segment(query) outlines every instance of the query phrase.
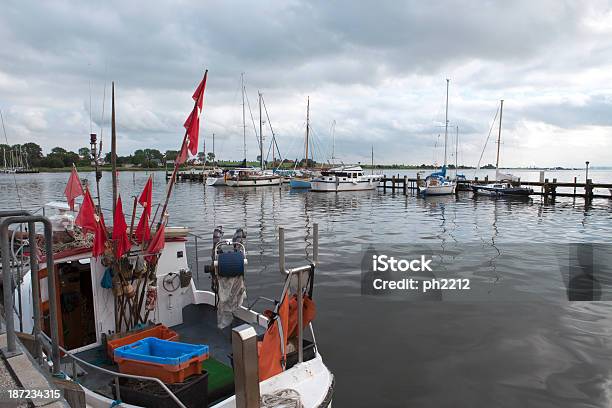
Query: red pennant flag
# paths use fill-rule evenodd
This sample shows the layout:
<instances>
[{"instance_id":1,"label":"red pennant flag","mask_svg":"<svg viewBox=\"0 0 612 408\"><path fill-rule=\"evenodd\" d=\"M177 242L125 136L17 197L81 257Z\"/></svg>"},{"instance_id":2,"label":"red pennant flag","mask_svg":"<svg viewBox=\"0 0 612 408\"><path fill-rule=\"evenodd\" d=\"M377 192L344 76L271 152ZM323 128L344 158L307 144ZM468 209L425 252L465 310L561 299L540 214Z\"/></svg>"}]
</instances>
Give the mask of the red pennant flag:
<instances>
[{"instance_id":1,"label":"red pennant flag","mask_svg":"<svg viewBox=\"0 0 612 408\"><path fill-rule=\"evenodd\" d=\"M141 216L138 223L137 227L135 231L135 238L136 242L141 243L150 240L150 235L149 216L147 211L145 210Z\"/></svg>"},{"instance_id":2,"label":"red pennant flag","mask_svg":"<svg viewBox=\"0 0 612 408\"><path fill-rule=\"evenodd\" d=\"M139 204L143 207L143 211L136 229L135 234L137 242L141 243L150 239L150 229L149 222L151 213L152 199L152 177L150 176L138 200Z\"/></svg>"},{"instance_id":3,"label":"red pennant flag","mask_svg":"<svg viewBox=\"0 0 612 408\"><path fill-rule=\"evenodd\" d=\"M97 217L94 203L89 191L90 190L86 188L84 195L84 199L76 219L75 220L75 224L83 229L84 232L90 231L95 232L97 224L98 223L96 219Z\"/></svg>"},{"instance_id":4,"label":"red pennant flag","mask_svg":"<svg viewBox=\"0 0 612 408\"><path fill-rule=\"evenodd\" d=\"M103 216L101 215L98 217L96 214L97 221L95 226L93 246L92 251L92 256L97 257L104 253L107 240L108 239L107 234L107 230L105 225Z\"/></svg>"},{"instance_id":5,"label":"red pennant flag","mask_svg":"<svg viewBox=\"0 0 612 408\"><path fill-rule=\"evenodd\" d=\"M206 72L200 84L199 84L192 97L196 103L192 111L183 126L187 129L188 146L189 150L193 156L197 155L200 123L200 117L203 105L204 94L207 78L207 72Z\"/></svg>"},{"instance_id":6,"label":"red pennant flag","mask_svg":"<svg viewBox=\"0 0 612 408\"><path fill-rule=\"evenodd\" d=\"M147 248L147 253L149 254L145 259L150 262L154 259L154 255L160 252L164 248L165 244L165 227L163 222L158 228L153 237Z\"/></svg>"},{"instance_id":7,"label":"red pennant flag","mask_svg":"<svg viewBox=\"0 0 612 408\"><path fill-rule=\"evenodd\" d=\"M119 195L116 206L114 215L113 224L112 238L115 242L116 254L117 259L121 258L123 254L127 252L131 249L131 244L127 232L127 226L124 215L122 207L122 203L120 195Z\"/></svg>"},{"instance_id":8,"label":"red pennant flag","mask_svg":"<svg viewBox=\"0 0 612 408\"><path fill-rule=\"evenodd\" d=\"M74 206L76 197L78 197L84 194L84 192L77 172L76 167L73 167L67 185L66 185L64 193L66 197L71 210L74 211Z\"/></svg>"}]
</instances>

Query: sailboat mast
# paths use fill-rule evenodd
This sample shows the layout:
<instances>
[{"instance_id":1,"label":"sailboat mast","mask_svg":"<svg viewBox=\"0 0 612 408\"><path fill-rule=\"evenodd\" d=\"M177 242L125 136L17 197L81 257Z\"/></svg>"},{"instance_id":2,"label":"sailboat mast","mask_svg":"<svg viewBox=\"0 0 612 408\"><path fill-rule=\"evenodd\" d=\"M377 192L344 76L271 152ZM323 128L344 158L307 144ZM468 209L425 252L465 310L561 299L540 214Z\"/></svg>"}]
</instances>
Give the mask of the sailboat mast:
<instances>
[{"instance_id":1,"label":"sailboat mast","mask_svg":"<svg viewBox=\"0 0 612 408\"><path fill-rule=\"evenodd\" d=\"M371 173L373 176L374 170L374 149L372 144L371 151Z\"/></svg>"},{"instance_id":2,"label":"sailboat mast","mask_svg":"<svg viewBox=\"0 0 612 408\"><path fill-rule=\"evenodd\" d=\"M264 167L263 148L263 137L262 128L263 130L262 121L262 96L261 92L258 92L259 100L259 128L260 156L260 167L263 171Z\"/></svg>"},{"instance_id":3,"label":"sailboat mast","mask_svg":"<svg viewBox=\"0 0 612 408\"><path fill-rule=\"evenodd\" d=\"M455 159L455 178L457 178L458 170L458 146L459 130L459 126L456 126L456 140Z\"/></svg>"},{"instance_id":4,"label":"sailboat mast","mask_svg":"<svg viewBox=\"0 0 612 408\"><path fill-rule=\"evenodd\" d=\"M246 166L247 157L246 138L246 130L245 109L245 98L244 77L244 73L241 73L241 77L242 99L242 107L243 129L243 146L244 158L245 168Z\"/></svg>"},{"instance_id":5,"label":"sailboat mast","mask_svg":"<svg viewBox=\"0 0 612 408\"><path fill-rule=\"evenodd\" d=\"M444 154L444 167L446 167L447 163L447 151L448 129L448 107L449 85L449 79L446 79L446 98L445 119L445 133Z\"/></svg>"},{"instance_id":6,"label":"sailboat mast","mask_svg":"<svg viewBox=\"0 0 612 408\"><path fill-rule=\"evenodd\" d=\"M497 147L496 168L496 180L499 172L499 163L500 151L501 139L502 121L503 109L503 105L504 99L500 100L500 114L499 123L498 134Z\"/></svg>"},{"instance_id":7,"label":"sailboat mast","mask_svg":"<svg viewBox=\"0 0 612 408\"><path fill-rule=\"evenodd\" d=\"M308 168L309 162L309 97L307 97L307 113L306 130L305 151L305 168Z\"/></svg>"}]
</instances>

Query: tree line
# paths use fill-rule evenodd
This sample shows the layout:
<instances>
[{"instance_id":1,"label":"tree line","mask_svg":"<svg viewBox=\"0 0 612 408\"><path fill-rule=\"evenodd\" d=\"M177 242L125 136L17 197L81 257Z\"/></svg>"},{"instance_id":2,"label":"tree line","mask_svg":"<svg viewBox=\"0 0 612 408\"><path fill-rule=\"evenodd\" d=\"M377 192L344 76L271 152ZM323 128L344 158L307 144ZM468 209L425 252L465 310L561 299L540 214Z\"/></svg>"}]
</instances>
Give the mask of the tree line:
<instances>
[{"instance_id":1,"label":"tree line","mask_svg":"<svg viewBox=\"0 0 612 408\"><path fill-rule=\"evenodd\" d=\"M75 152L59 147L54 147L46 156L38 144L30 142L29 143L12 145L0 144L0 159L3 167L23 167L28 166L32 168L55 168L70 167L74 164L78 167L87 167L92 165L92 155L89 147L82 147ZM117 156L117 164L123 166L132 166L152 168L163 166L167 160L174 160L179 152L175 150L168 150L163 153L157 149L139 149L127 156ZM110 152L104 155L102 164L110 164L111 156ZM206 155L207 162L214 162L215 155L211 152ZM199 153L197 160L203 161L204 153Z\"/></svg>"}]
</instances>

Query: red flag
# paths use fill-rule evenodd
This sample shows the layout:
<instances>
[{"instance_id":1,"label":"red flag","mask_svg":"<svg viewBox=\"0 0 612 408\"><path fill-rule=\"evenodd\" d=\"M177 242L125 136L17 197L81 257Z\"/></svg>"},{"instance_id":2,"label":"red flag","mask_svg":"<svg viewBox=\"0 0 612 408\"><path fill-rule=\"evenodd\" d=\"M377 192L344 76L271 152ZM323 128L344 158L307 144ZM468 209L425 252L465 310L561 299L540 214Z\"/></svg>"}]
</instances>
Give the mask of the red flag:
<instances>
[{"instance_id":1,"label":"red flag","mask_svg":"<svg viewBox=\"0 0 612 408\"><path fill-rule=\"evenodd\" d=\"M95 214L96 220L93 245L92 252L93 257L97 257L103 254L105 250L105 245L108 239L107 235L107 231L102 214L99 217Z\"/></svg>"},{"instance_id":2,"label":"red flag","mask_svg":"<svg viewBox=\"0 0 612 408\"><path fill-rule=\"evenodd\" d=\"M135 232L136 240L137 242L141 243L150 239L150 229L149 222L151 213L152 199L152 177L150 176L138 200L139 204L143 207L143 211Z\"/></svg>"},{"instance_id":3,"label":"red flag","mask_svg":"<svg viewBox=\"0 0 612 408\"><path fill-rule=\"evenodd\" d=\"M204 94L207 77L207 72L206 70L204 77L192 96L193 99L196 103L192 111L183 126L187 129L188 146L192 155L197 155L198 147L200 117L203 105Z\"/></svg>"},{"instance_id":4,"label":"red flag","mask_svg":"<svg viewBox=\"0 0 612 408\"><path fill-rule=\"evenodd\" d=\"M75 224L83 229L84 232L90 231L95 233L97 221L96 219L97 217L93 200L89 192L89 189L86 188L84 195L84 199L76 219L75 220Z\"/></svg>"},{"instance_id":5,"label":"red flag","mask_svg":"<svg viewBox=\"0 0 612 408\"><path fill-rule=\"evenodd\" d=\"M112 239L115 241L116 253L116 259L121 258L122 255L127 252L131 249L131 244L127 232L127 226L124 215L122 207L122 203L120 195L117 200L114 216L113 223Z\"/></svg>"},{"instance_id":6,"label":"red flag","mask_svg":"<svg viewBox=\"0 0 612 408\"><path fill-rule=\"evenodd\" d=\"M140 218L135 232L135 236L136 242L141 243L149 240L150 237L149 215L145 208Z\"/></svg>"},{"instance_id":7,"label":"red flag","mask_svg":"<svg viewBox=\"0 0 612 408\"><path fill-rule=\"evenodd\" d=\"M158 253L164 248L165 244L165 227L163 222L158 228L147 248L147 253L149 254L145 259L150 262L154 259L153 255Z\"/></svg>"},{"instance_id":8,"label":"red flag","mask_svg":"<svg viewBox=\"0 0 612 408\"><path fill-rule=\"evenodd\" d=\"M71 210L74 211L75 198L84 194L84 192L77 172L75 167L73 167L67 185L66 185L64 193L66 197Z\"/></svg>"}]
</instances>

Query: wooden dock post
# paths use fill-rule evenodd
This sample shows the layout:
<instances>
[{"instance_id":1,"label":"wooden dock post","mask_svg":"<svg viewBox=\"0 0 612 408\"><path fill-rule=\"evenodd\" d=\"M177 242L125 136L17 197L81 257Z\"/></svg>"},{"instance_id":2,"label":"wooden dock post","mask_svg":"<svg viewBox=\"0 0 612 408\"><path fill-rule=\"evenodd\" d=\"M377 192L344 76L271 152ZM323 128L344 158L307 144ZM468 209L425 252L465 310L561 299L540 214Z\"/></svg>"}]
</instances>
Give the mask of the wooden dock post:
<instances>
[{"instance_id":1,"label":"wooden dock post","mask_svg":"<svg viewBox=\"0 0 612 408\"><path fill-rule=\"evenodd\" d=\"M551 196L554 201L556 197L557 182L557 179L555 178L553 178L553 180L551 188Z\"/></svg>"},{"instance_id":2,"label":"wooden dock post","mask_svg":"<svg viewBox=\"0 0 612 408\"><path fill-rule=\"evenodd\" d=\"M575 197L576 193L576 190L577 178L575 175L574 180L573 194Z\"/></svg>"},{"instance_id":3,"label":"wooden dock post","mask_svg":"<svg viewBox=\"0 0 612 408\"><path fill-rule=\"evenodd\" d=\"M391 185L392 191L392 193L395 193L396 184L395 186L396 181L396 177L394 174L392 177L392 182L391 180L392 186Z\"/></svg>"},{"instance_id":4,"label":"wooden dock post","mask_svg":"<svg viewBox=\"0 0 612 408\"><path fill-rule=\"evenodd\" d=\"M484 181L486 185L488 182L488 175L486 175Z\"/></svg>"},{"instance_id":5,"label":"wooden dock post","mask_svg":"<svg viewBox=\"0 0 612 408\"><path fill-rule=\"evenodd\" d=\"M387 186L387 178L385 173L383 176L383 192L387 193L386 192Z\"/></svg>"},{"instance_id":6,"label":"wooden dock post","mask_svg":"<svg viewBox=\"0 0 612 408\"><path fill-rule=\"evenodd\" d=\"M403 194L406 195L407 195L407 177L405 174L403 181Z\"/></svg>"},{"instance_id":7,"label":"wooden dock post","mask_svg":"<svg viewBox=\"0 0 612 408\"><path fill-rule=\"evenodd\" d=\"M543 193L545 198L548 198L549 192L550 192L548 179L547 177L544 181L543 189Z\"/></svg>"},{"instance_id":8,"label":"wooden dock post","mask_svg":"<svg viewBox=\"0 0 612 408\"><path fill-rule=\"evenodd\" d=\"M589 202L592 200L593 196L593 184L591 179L587 179L586 181L585 188L585 199L588 203Z\"/></svg>"}]
</instances>

